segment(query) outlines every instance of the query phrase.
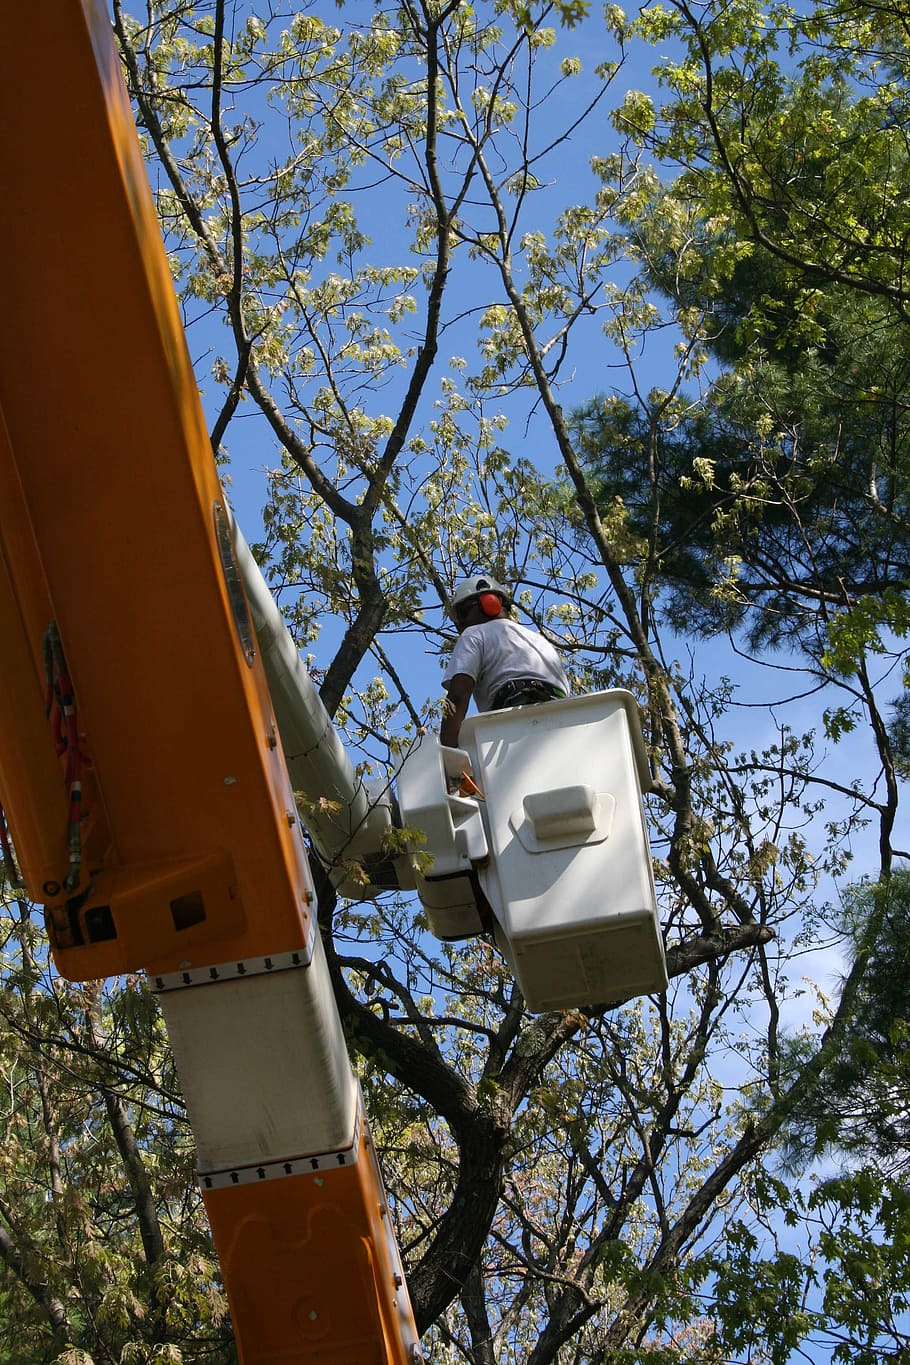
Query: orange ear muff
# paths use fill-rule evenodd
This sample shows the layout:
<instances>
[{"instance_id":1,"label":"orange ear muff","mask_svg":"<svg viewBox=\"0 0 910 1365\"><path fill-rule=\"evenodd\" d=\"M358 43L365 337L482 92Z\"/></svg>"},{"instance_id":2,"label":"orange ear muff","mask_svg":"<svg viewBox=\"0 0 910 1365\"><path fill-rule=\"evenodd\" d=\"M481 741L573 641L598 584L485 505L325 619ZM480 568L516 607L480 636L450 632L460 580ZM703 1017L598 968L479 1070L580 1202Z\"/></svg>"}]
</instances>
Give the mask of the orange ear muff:
<instances>
[{"instance_id":1,"label":"orange ear muff","mask_svg":"<svg viewBox=\"0 0 910 1365\"><path fill-rule=\"evenodd\" d=\"M486 592L479 595L479 603L482 610L487 617L494 618L500 615L503 603L497 594L490 592Z\"/></svg>"}]
</instances>

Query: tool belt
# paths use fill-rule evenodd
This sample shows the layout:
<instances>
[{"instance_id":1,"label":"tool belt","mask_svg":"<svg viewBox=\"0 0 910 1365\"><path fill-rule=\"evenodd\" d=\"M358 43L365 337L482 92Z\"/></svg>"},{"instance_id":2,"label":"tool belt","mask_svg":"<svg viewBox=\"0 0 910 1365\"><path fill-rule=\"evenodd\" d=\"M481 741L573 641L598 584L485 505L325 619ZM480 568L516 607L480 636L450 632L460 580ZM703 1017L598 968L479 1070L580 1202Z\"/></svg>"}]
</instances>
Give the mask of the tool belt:
<instances>
[{"instance_id":1,"label":"tool belt","mask_svg":"<svg viewBox=\"0 0 910 1365\"><path fill-rule=\"evenodd\" d=\"M493 695L490 710L497 710L509 707L540 703L563 697L564 693L553 685L540 679L516 679L505 683Z\"/></svg>"}]
</instances>

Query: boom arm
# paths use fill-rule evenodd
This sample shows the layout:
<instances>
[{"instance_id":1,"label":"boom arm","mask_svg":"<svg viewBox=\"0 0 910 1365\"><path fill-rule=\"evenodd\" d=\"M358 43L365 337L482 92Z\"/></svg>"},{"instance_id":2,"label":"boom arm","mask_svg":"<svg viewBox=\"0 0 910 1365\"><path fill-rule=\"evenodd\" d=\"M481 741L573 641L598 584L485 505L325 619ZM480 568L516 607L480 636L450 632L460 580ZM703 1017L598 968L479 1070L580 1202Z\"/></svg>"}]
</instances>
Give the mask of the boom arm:
<instances>
[{"instance_id":1,"label":"boom arm","mask_svg":"<svg viewBox=\"0 0 910 1365\"><path fill-rule=\"evenodd\" d=\"M5 134L5 175L16 204L0 220L5 282L0 357L0 622L4 647L0 707L0 786L30 897L43 904L60 973L76 981L145 968L161 998L198 1147L200 1179L244 1361L403 1365L421 1357L375 1157L322 956L305 849L272 704L237 571L230 520L218 481L108 18L98 0L63 4L10 6L0 56L0 112ZM58 688L67 743L64 774L44 712L45 670Z\"/></svg>"}]
</instances>

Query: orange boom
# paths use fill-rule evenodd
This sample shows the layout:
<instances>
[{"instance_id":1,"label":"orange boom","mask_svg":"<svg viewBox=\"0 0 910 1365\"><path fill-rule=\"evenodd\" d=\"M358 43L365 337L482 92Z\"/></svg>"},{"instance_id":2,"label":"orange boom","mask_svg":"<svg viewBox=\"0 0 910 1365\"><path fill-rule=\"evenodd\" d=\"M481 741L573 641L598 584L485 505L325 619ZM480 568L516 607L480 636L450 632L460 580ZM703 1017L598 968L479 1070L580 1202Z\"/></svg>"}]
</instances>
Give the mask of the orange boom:
<instances>
[{"instance_id":1,"label":"orange boom","mask_svg":"<svg viewBox=\"0 0 910 1365\"><path fill-rule=\"evenodd\" d=\"M0 793L29 895L44 905L56 966L73 981L147 970L168 1024L198 1149L200 1178L228 1291L242 1362L408 1363L422 1359L380 1178L321 952L304 844L262 667L130 109L106 15L96 0L61 5L19 4L5 14L0 97L8 203L0 227L6 270L0 352L0 596Z\"/></svg>"}]
</instances>

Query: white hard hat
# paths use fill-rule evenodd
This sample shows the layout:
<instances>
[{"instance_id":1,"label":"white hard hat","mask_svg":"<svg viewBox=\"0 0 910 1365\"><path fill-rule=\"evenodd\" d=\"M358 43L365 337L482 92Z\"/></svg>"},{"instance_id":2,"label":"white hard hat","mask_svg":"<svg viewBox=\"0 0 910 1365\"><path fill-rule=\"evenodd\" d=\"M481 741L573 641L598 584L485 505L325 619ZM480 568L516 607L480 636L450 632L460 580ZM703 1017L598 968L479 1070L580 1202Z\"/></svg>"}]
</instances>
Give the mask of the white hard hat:
<instances>
[{"instance_id":1,"label":"white hard hat","mask_svg":"<svg viewBox=\"0 0 910 1365\"><path fill-rule=\"evenodd\" d=\"M500 598L505 609L511 607L511 598L508 590L490 574L481 574L464 580L457 585L448 603L448 612L455 621L468 603L486 593L492 593Z\"/></svg>"}]
</instances>

